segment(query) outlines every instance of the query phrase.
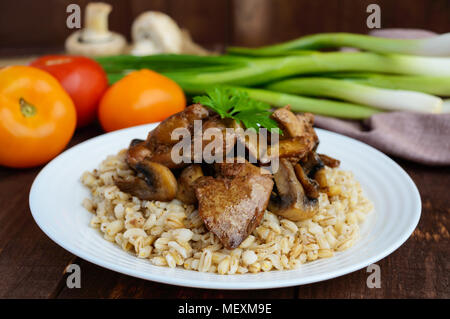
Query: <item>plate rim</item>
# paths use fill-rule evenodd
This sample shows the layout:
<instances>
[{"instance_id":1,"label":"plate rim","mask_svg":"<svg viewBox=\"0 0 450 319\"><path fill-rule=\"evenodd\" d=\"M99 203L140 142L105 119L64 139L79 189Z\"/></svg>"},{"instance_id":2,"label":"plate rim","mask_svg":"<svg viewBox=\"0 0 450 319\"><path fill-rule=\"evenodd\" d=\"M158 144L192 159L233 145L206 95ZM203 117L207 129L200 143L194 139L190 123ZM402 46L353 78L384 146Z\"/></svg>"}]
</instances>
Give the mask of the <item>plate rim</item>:
<instances>
[{"instance_id":1,"label":"plate rim","mask_svg":"<svg viewBox=\"0 0 450 319\"><path fill-rule=\"evenodd\" d=\"M393 243L381 252L354 265L317 275L309 275L306 280L301 277L287 281L267 281L246 283L248 287L239 286L238 282L230 281L200 281L196 279L182 278L163 277L159 275L148 272L143 276L141 271L130 269L126 269L118 265L103 260L83 251L70 246L53 234L40 218L35 206L36 188L45 171L49 170L62 155L67 156L68 153L72 152L86 144L93 143L107 135L111 136L121 134L126 131L135 130L146 127L156 126L159 123L150 123L131 127L107 133L101 134L77 144L61 153L42 168L35 178L30 189L29 196L29 207L34 220L40 229L54 242L58 245L76 256L101 267L120 273L142 279L167 284L186 287L209 289L240 290L261 289L269 289L289 287L319 282L335 278L349 274L364 268L386 257L395 251L408 240L417 226L420 220L422 209L422 203L419 191L413 180L403 168L385 154L373 147L360 141L347 136L319 128L315 128L318 132L322 132L355 142L361 147L368 148L377 153L397 170L408 183L414 194L414 200L413 207L416 207L416 211L412 212L414 219L409 225L408 229ZM258 274L244 274L247 276L255 276ZM297 270L280 270L288 272Z\"/></svg>"}]
</instances>

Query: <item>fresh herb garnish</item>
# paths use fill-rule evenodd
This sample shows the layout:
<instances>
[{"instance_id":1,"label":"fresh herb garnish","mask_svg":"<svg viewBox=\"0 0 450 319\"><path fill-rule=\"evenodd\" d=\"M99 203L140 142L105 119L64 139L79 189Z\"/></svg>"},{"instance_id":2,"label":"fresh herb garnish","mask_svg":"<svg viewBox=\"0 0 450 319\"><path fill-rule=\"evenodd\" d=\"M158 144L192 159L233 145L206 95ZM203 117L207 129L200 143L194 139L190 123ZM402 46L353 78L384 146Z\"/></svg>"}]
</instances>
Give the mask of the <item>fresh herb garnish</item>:
<instances>
[{"instance_id":1,"label":"fresh herb garnish","mask_svg":"<svg viewBox=\"0 0 450 319\"><path fill-rule=\"evenodd\" d=\"M230 118L236 120L239 124L242 123L247 129L252 128L259 132L259 128L265 128L272 132L282 133L277 124L277 122L270 118L271 114L269 104L259 101L250 98L246 92L242 90L232 88L220 87L216 87L206 91L207 95L194 97L193 100L195 103L199 103L210 108L219 114L223 118Z\"/></svg>"}]
</instances>

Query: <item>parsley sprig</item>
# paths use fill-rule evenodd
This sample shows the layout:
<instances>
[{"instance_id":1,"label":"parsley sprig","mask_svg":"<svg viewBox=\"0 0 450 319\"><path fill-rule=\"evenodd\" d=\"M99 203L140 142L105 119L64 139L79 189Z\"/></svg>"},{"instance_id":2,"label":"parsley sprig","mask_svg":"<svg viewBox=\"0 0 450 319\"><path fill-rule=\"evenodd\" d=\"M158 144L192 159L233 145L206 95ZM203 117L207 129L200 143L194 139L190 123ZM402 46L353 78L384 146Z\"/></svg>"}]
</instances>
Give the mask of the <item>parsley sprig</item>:
<instances>
[{"instance_id":1,"label":"parsley sprig","mask_svg":"<svg viewBox=\"0 0 450 319\"><path fill-rule=\"evenodd\" d=\"M260 128L265 128L270 131L281 133L276 121L271 118L270 105L266 103L252 99L248 95L245 91L233 88L220 87L216 87L206 91L207 95L194 97L193 100L195 103L199 103L210 108L219 114L223 118L231 118L242 124L247 128L254 128L258 133Z\"/></svg>"}]
</instances>

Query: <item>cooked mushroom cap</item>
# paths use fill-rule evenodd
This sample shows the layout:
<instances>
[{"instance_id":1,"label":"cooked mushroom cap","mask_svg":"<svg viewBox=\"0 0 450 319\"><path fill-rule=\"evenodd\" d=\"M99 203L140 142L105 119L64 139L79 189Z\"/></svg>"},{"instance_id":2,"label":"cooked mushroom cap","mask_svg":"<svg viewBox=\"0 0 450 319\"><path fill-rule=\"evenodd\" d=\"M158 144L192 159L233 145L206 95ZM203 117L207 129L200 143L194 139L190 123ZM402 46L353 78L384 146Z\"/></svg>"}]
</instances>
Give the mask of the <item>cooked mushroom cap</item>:
<instances>
[{"instance_id":1,"label":"cooked mushroom cap","mask_svg":"<svg viewBox=\"0 0 450 319\"><path fill-rule=\"evenodd\" d=\"M194 204L198 201L195 195L195 191L194 184L197 179L203 176L203 172L201 166L197 164L195 164L187 167L182 171L178 179L178 185L176 198L186 204Z\"/></svg>"},{"instance_id":2,"label":"cooked mushroom cap","mask_svg":"<svg viewBox=\"0 0 450 319\"><path fill-rule=\"evenodd\" d=\"M128 177L124 179L118 179L114 181L121 191L125 192L144 200L148 200L169 201L175 198L177 191L177 181L170 169L163 165L146 160L144 160L135 165L135 169L138 173L138 177Z\"/></svg>"},{"instance_id":3,"label":"cooked mushroom cap","mask_svg":"<svg viewBox=\"0 0 450 319\"><path fill-rule=\"evenodd\" d=\"M274 175L275 182L280 197L275 200L271 200L269 204L269 210L290 220L297 221L313 217L318 210L318 201L315 199L309 199L306 195L303 187L297 178L292 163L287 159L280 159L280 165L278 170Z\"/></svg>"}]
</instances>

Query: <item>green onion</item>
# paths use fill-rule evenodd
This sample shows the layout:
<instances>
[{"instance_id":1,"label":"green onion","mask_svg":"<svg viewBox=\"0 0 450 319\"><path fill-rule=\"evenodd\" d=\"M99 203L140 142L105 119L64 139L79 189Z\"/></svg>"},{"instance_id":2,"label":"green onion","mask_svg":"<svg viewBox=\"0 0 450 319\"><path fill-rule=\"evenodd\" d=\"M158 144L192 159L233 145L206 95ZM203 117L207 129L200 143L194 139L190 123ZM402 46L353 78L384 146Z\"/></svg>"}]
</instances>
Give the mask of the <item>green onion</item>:
<instances>
[{"instance_id":1,"label":"green onion","mask_svg":"<svg viewBox=\"0 0 450 319\"><path fill-rule=\"evenodd\" d=\"M171 55L157 55L141 57L129 56L102 57L97 59L107 73L109 81L113 83L132 71L147 68L163 74L177 82L187 94L202 94L206 89L216 86L242 87L254 99L279 107L290 104L294 111L315 113L330 116L359 119L368 117L381 111L377 108L423 111L438 111L442 102L438 97L416 92L395 91L391 89L415 91L448 96L450 91L450 58L436 57L427 57L393 54L382 54L367 52L322 52L305 51L292 55L299 48L294 47L275 57L213 56ZM287 80L299 76L315 77L309 78ZM332 99L320 99L306 96L328 97ZM268 84L266 89L260 88Z\"/></svg>"},{"instance_id":2,"label":"green onion","mask_svg":"<svg viewBox=\"0 0 450 319\"><path fill-rule=\"evenodd\" d=\"M438 36L424 39L397 39L383 38L365 35L346 33L324 33L301 37L297 39L279 44L252 49L248 48L234 47L227 48L228 53L235 54L257 56L265 56L278 55L293 50L316 50L326 48L351 47L378 53L392 53L413 55L434 56L450 56L450 33L443 34Z\"/></svg>"},{"instance_id":3,"label":"green onion","mask_svg":"<svg viewBox=\"0 0 450 319\"><path fill-rule=\"evenodd\" d=\"M370 73L332 73L328 74L322 74L323 76L342 79L358 83L377 87L393 89L416 91L441 96L450 96L450 77L418 76L391 75Z\"/></svg>"},{"instance_id":4,"label":"green onion","mask_svg":"<svg viewBox=\"0 0 450 319\"><path fill-rule=\"evenodd\" d=\"M332 52L298 56L292 56L269 58L235 58L227 56L195 57L187 55L171 55L139 57L119 57L102 58L98 60L108 73L124 74L134 69L148 68L162 73L175 80L198 85L220 84L257 85L264 84L277 79L303 74L349 71L378 72L401 74L435 76L450 76L450 58L438 58L392 55L381 55L363 52L352 53L344 52ZM203 65L193 68L188 65L192 59Z\"/></svg>"},{"instance_id":5,"label":"green onion","mask_svg":"<svg viewBox=\"0 0 450 319\"><path fill-rule=\"evenodd\" d=\"M165 72L174 70L187 72L188 71L192 72L198 70L217 70L236 67L241 67L246 65L248 58L235 57L231 56L202 56L188 55L166 54L161 54L157 55L143 56L138 57L129 55L125 55L102 57L95 58L99 62L107 73L119 73L128 70L137 70L145 68L158 72Z\"/></svg>"},{"instance_id":6,"label":"green onion","mask_svg":"<svg viewBox=\"0 0 450 319\"><path fill-rule=\"evenodd\" d=\"M450 58L438 58L392 55L380 55L372 53L345 53L339 52L337 53L325 53L302 56L293 56L270 58L255 58L247 61L246 65L242 67L234 67L223 71L202 72L201 68L197 72L173 71L163 73L177 81L189 82L196 85L219 84L234 84L248 86L261 85L277 79L299 75L315 73L353 71L379 72L412 75L441 76L450 76Z\"/></svg>"},{"instance_id":7,"label":"green onion","mask_svg":"<svg viewBox=\"0 0 450 319\"><path fill-rule=\"evenodd\" d=\"M312 96L333 98L387 110L399 110L432 113L439 113L442 108L442 100L435 96L423 93L403 90L396 90L377 88L336 79L318 78L298 78L280 81L269 85L266 88L270 90L294 94Z\"/></svg>"},{"instance_id":8,"label":"green onion","mask_svg":"<svg viewBox=\"0 0 450 319\"><path fill-rule=\"evenodd\" d=\"M321 115L353 119L363 119L380 112L379 110L369 107L355 104L322 99L317 99L283 93L280 93L262 89L244 88L238 88L246 92L250 98L270 104L276 107L283 107L289 104L293 112L310 112Z\"/></svg>"},{"instance_id":9,"label":"green onion","mask_svg":"<svg viewBox=\"0 0 450 319\"><path fill-rule=\"evenodd\" d=\"M357 119L364 119L369 117L374 114L381 112L380 110L367 106L330 100L312 98L301 96L271 91L263 89L256 89L252 88L226 85L226 87L243 91L247 93L249 97L255 100L270 104L275 107L282 107L289 105L294 112L309 112L326 116L330 116L342 118ZM199 94L203 94L209 90L215 88L215 86L193 87L188 84L180 82L178 84L182 87L184 91L191 95Z\"/></svg>"}]
</instances>

